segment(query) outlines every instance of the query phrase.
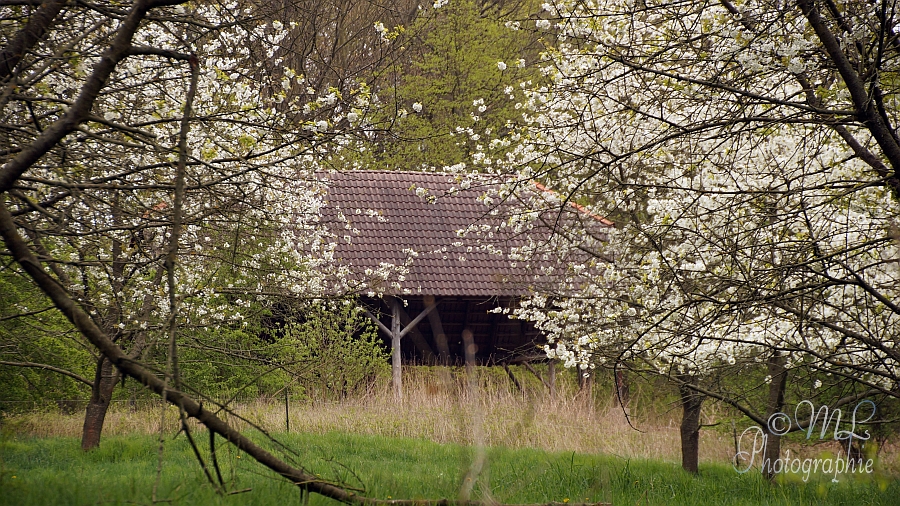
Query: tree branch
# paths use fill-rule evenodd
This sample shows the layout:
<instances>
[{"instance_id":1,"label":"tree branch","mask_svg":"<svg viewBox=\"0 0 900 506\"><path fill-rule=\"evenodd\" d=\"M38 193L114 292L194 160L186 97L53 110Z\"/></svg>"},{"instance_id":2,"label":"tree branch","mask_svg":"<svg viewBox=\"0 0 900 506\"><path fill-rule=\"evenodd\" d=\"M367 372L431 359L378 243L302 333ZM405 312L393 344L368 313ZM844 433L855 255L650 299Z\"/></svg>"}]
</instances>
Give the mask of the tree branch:
<instances>
[{"instance_id":1,"label":"tree branch","mask_svg":"<svg viewBox=\"0 0 900 506\"><path fill-rule=\"evenodd\" d=\"M884 122L880 114L875 110L873 98L867 90L866 86L841 48L841 44L828 27L814 4L814 0L798 0L797 4L803 14L807 19L844 81L856 109L856 114L871 133L894 169L894 173L887 179L895 198L900 198L900 145L890 126Z\"/></svg>"},{"instance_id":2,"label":"tree branch","mask_svg":"<svg viewBox=\"0 0 900 506\"><path fill-rule=\"evenodd\" d=\"M192 55L175 51L147 46L132 46L127 53L130 56L144 55L149 56L161 56L167 58L185 61L189 61Z\"/></svg>"},{"instance_id":3,"label":"tree branch","mask_svg":"<svg viewBox=\"0 0 900 506\"><path fill-rule=\"evenodd\" d=\"M52 305L51 307L46 308L42 309L28 312L15 314L8 316L0 317L0 322L11 320L24 317L37 315L53 309Z\"/></svg>"},{"instance_id":4,"label":"tree branch","mask_svg":"<svg viewBox=\"0 0 900 506\"><path fill-rule=\"evenodd\" d=\"M73 372L57 367L46 364L26 362L0 361L0 365L12 366L12 367L35 368L58 373L69 377L90 387L93 387L93 382Z\"/></svg>"},{"instance_id":5,"label":"tree branch","mask_svg":"<svg viewBox=\"0 0 900 506\"><path fill-rule=\"evenodd\" d=\"M46 32L68 0L49 0L44 2L30 18L27 24L21 29L0 54L0 82L12 75L15 68L27 52L39 41L43 38ZM18 5L33 5L38 3L34 2L23 2Z\"/></svg>"},{"instance_id":6,"label":"tree branch","mask_svg":"<svg viewBox=\"0 0 900 506\"><path fill-rule=\"evenodd\" d=\"M22 174L54 147L66 136L76 130L81 123L89 116L94 103L117 65L126 56L131 48L131 41L147 12L152 6L145 0L136 0L108 49L95 65L92 73L82 87L78 97L65 115L50 126L27 147L22 150L18 155L0 168L0 194L8 191Z\"/></svg>"}]
</instances>

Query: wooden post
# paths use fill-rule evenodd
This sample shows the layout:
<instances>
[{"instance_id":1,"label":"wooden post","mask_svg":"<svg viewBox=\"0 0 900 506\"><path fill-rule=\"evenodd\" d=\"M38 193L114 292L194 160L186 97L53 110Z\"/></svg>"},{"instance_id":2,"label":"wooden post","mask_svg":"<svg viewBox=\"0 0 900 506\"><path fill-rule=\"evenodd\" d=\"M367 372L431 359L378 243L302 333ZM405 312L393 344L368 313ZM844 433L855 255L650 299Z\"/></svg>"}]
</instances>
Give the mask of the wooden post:
<instances>
[{"instance_id":1,"label":"wooden post","mask_svg":"<svg viewBox=\"0 0 900 506\"><path fill-rule=\"evenodd\" d=\"M405 335L414 332L416 325L426 317L434 307L427 308L408 324L404 330L401 330L401 320L404 313L400 305L400 299L392 297L384 302L389 305L391 310L391 327L389 328L384 325L373 314L364 308L364 314L368 317L387 335L391 338L392 358L392 382L395 393L399 399L402 395L401 354L401 338Z\"/></svg>"},{"instance_id":2,"label":"wooden post","mask_svg":"<svg viewBox=\"0 0 900 506\"><path fill-rule=\"evenodd\" d=\"M443 329L441 320L437 308L430 312L428 316L432 329L433 334L441 365L446 365L449 361L449 347L446 335ZM430 295L425 295L424 301L426 307L437 305L434 297Z\"/></svg>"},{"instance_id":3,"label":"wooden post","mask_svg":"<svg viewBox=\"0 0 900 506\"><path fill-rule=\"evenodd\" d=\"M483 354L486 354L491 362L493 361L492 357L495 352L498 339L498 336L497 336L501 318L505 318L501 314L491 313L489 317L491 324L488 336L489 339L487 348Z\"/></svg>"},{"instance_id":4,"label":"wooden post","mask_svg":"<svg viewBox=\"0 0 900 506\"><path fill-rule=\"evenodd\" d=\"M290 432L290 428L289 407L289 395L288 390L289 390L286 386L284 390L285 394L284 401L285 399L285 414L286 432Z\"/></svg>"},{"instance_id":5,"label":"wooden post","mask_svg":"<svg viewBox=\"0 0 900 506\"><path fill-rule=\"evenodd\" d=\"M550 394L552 398L556 398L556 361L551 359L548 363L548 379Z\"/></svg>"},{"instance_id":6,"label":"wooden post","mask_svg":"<svg viewBox=\"0 0 900 506\"><path fill-rule=\"evenodd\" d=\"M506 362L504 362L503 367L506 372L511 380L518 390L524 394L525 390L524 389L511 370Z\"/></svg>"},{"instance_id":7,"label":"wooden post","mask_svg":"<svg viewBox=\"0 0 900 506\"><path fill-rule=\"evenodd\" d=\"M472 379L474 372L476 347L473 334L469 328L465 328L462 333L464 347L466 370L466 374Z\"/></svg>"},{"instance_id":8,"label":"wooden post","mask_svg":"<svg viewBox=\"0 0 900 506\"><path fill-rule=\"evenodd\" d=\"M416 349L421 352L424 362L430 364L434 362L434 352L428 344L421 332L417 329L417 325L413 325L414 321L420 320L420 318L412 319L406 311L401 308L400 315L402 324L404 329L402 332L404 336L408 334ZM428 306L424 309L427 310Z\"/></svg>"},{"instance_id":9,"label":"wooden post","mask_svg":"<svg viewBox=\"0 0 900 506\"><path fill-rule=\"evenodd\" d=\"M400 344L401 332L400 301L396 298L392 298L392 305L391 331L392 347L392 382L395 395L399 400L402 396L401 356L401 342Z\"/></svg>"}]
</instances>

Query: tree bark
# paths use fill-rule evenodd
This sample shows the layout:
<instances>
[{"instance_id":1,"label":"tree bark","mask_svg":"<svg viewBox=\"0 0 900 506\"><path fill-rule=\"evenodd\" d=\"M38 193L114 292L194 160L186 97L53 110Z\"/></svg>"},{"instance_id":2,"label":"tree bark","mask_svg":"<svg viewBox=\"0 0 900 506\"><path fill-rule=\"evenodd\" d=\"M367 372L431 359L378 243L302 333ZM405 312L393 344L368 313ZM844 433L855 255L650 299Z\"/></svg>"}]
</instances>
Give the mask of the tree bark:
<instances>
[{"instance_id":1,"label":"tree bark","mask_svg":"<svg viewBox=\"0 0 900 506\"><path fill-rule=\"evenodd\" d=\"M575 369L578 380L579 394L593 403L593 372L589 369L581 369L577 367Z\"/></svg>"},{"instance_id":2,"label":"tree bark","mask_svg":"<svg viewBox=\"0 0 900 506\"><path fill-rule=\"evenodd\" d=\"M798 0L797 5L820 41L831 62L842 77L854 106L857 118L862 122L880 148L894 170L889 174L880 174L885 179L895 198L900 198L900 142L887 116L879 114L876 105L881 95L877 81L868 83L844 51L844 45L830 29L826 20L821 15L814 0Z\"/></svg>"},{"instance_id":3,"label":"tree bark","mask_svg":"<svg viewBox=\"0 0 900 506\"><path fill-rule=\"evenodd\" d=\"M764 428L767 435L766 444L763 456L763 474L767 480L775 479L776 474L773 469L773 464L780 456L781 433L786 432L791 427L784 427L784 431L779 430L777 434L772 431L772 416L782 409L787 380L786 360L787 356L775 351L768 359L767 364L768 374L771 378L767 404L767 424Z\"/></svg>"},{"instance_id":4,"label":"tree bark","mask_svg":"<svg viewBox=\"0 0 900 506\"><path fill-rule=\"evenodd\" d=\"M119 371L102 354L98 361L95 378L92 388L91 396L86 408L82 434L81 448L85 451L99 447L101 434L107 412L110 405L112 394L119 379Z\"/></svg>"},{"instance_id":5,"label":"tree bark","mask_svg":"<svg viewBox=\"0 0 900 506\"><path fill-rule=\"evenodd\" d=\"M683 410L683 414L680 429L682 457L682 466L684 470L694 474L698 474L699 456L699 440L701 407L705 396L695 391L687 385L692 380L688 378L683 378L679 387L679 391Z\"/></svg>"},{"instance_id":6,"label":"tree bark","mask_svg":"<svg viewBox=\"0 0 900 506\"><path fill-rule=\"evenodd\" d=\"M37 10L30 18L27 24L15 36L0 53L0 80L4 80L14 74L15 68L27 52L44 37L46 32L59 14L67 0L52 0L43 2Z\"/></svg>"}]
</instances>

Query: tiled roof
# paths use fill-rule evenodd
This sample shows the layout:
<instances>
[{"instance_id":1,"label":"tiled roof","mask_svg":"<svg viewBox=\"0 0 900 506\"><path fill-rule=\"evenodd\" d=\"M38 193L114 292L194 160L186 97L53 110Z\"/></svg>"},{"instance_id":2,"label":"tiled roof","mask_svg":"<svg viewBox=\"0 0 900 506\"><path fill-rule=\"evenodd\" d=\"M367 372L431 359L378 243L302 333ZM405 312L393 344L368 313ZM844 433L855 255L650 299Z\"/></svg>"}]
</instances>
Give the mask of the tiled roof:
<instances>
[{"instance_id":1,"label":"tiled roof","mask_svg":"<svg viewBox=\"0 0 900 506\"><path fill-rule=\"evenodd\" d=\"M515 296L527 293L532 275L522 266L481 248L475 239L459 237L458 231L474 224L490 225L496 232L492 240L496 244L515 245L516 238L503 238L499 233L498 219L486 216L490 208L479 200L485 189L474 187L448 194L451 189L460 185L452 174L396 171L350 171L331 173L323 178L329 183L324 216L339 244L335 257L353 270L360 279L371 278L369 274L382 263L401 265L407 262L411 251L416 252L399 290L390 286L391 279L383 285L386 293L468 297ZM417 195L416 188L428 189L427 197Z\"/></svg>"}]
</instances>

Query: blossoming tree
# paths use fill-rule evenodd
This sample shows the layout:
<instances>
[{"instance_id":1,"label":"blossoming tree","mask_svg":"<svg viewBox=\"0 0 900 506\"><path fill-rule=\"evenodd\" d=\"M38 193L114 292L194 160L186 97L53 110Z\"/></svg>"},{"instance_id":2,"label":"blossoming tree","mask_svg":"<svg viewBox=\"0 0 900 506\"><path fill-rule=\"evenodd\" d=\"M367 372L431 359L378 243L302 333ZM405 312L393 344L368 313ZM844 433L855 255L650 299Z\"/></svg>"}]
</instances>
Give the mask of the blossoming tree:
<instances>
[{"instance_id":1,"label":"blossoming tree","mask_svg":"<svg viewBox=\"0 0 900 506\"><path fill-rule=\"evenodd\" d=\"M183 390L179 375L178 342L194 328L209 325L240 327L250 301L341 292L349 282L328 266L333 243L317 222L321 193L312 173L341 156L368 113L370 92L359 76L341 81L302 74L284 64L299 27L236 2L223 5L141 0L109 6L47 1L35 7L29 2L3 4L2 86L3 164L0 168L0 235L14 264L4 274L28 277L84 338L84 347L96 356L96 371L81 444L87 449L97 445L113 386L122 375L132 377L189 415L280 474L309 489L347 502L352 494L289 465L244 437ZM158 374L141 360L150 347L166 350L167 370Z\"/></svg>"},{"instance_id":2,"label":"blossoming tree","mask_svg":"<svg viewBox=\"0 0 900 506\"><path fill-rule=\"evenodd\" d=\"M584 242L592 230L569 226L559 229L561 238L511 252L535 263L552 248L569 247L590 253L590 259L573 267L572 282L555 298L537 297L522 306L519 315L532 320L552 336L548 354L585 369L604 364L638 363L670 376L681 385L685 416L681 434L696 441L699 415L697 396L708 394L698 379L716 368L746 361L769 363L773 408L781 407L787 371L800 364L859 383L867 389L894 396L898 394L898 298L900 287L897 244L900 148L896 132L896 14L888 3L798 1L787 4L754 1L610 2L599 0L549 2L534 29L556 31L558 44L547 47L543 69L552 84L532 90L522 106L527 127L490 143L478 170L517 177L498 193L500 198L523 200L527 209L555 210L560 214L572 203L587 205L617 224L602 241ZM561 198L533 199L527 180L548 184ZM696 472L695 443L684 460L685 467Z\"/></svg>"}]
</instances>

